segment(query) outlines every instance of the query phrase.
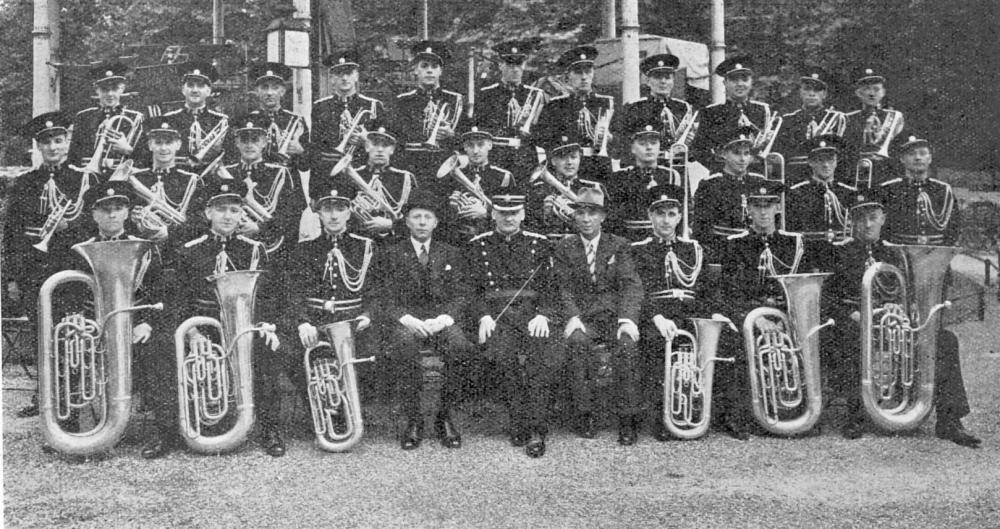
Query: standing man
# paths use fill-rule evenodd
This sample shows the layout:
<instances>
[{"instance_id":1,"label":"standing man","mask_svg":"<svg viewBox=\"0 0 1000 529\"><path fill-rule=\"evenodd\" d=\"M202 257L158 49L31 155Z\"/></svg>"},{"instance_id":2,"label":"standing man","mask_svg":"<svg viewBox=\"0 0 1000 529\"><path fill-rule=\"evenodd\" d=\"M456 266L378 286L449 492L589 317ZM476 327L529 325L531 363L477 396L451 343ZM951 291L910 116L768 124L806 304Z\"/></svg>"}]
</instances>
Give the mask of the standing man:
<instances>
[{"instance_id":1,"label":"standing man","mask_svg":"<svg viewBox=\"0 0 1000 529\"><path fill-rule=\"evenodd\" d=\"M678 57L669 53L648 56L640 64L640 70L645 77L650 94L634 102L625 104L620 117L614 121L614 134L620 143L619 147L620 157L625 158L628 144L625 140L630 133L652 126L660 135L660 147L668 148L677 141L686 117L690 120L693 116L693 107L685 101L672 96L675 82L674 77L680 61Z\"/></svg>"},{"instance_id":2,"label":"standing man","mask_svg":"<svg viewBox=\"0 0 1000 529\"><path fill-rule=\"evenodd\" d=\"M458 249L431 237L438 224L439 199L423 189L413 193L404 210L409 237L386 248L378 276L382 282L380 288L380 307L387 334L387 354L395 370L399 401L407 418L407 423L400 437L401 449L410 450L420 447L424 428L420 397L423 375L419 350L428 346L436 347L444 362L444 379L441 391L441 403L434 424L440 443L447 448L461 448L461 435L453 421L451 413L460 396L461 382L458 377L460 365L468 360L473 348L456 323L467 300L466 262Z\"/></svg>"},{"instance_id":3,"label":"standing man","mask_svg":"<svg viewBox=\"0 0 1000 529\"><path fill-rule=\"evenodd\" d=\"M252 121L265 129L267 133L267 140L263 157L266 162L281 164L298 171L304 171L310 169L303 142L309 139L309 130L304 118L282 107L282 102L287 90L286 86L292 75L291 69L286 65L278 63L258 63L251 66L248 71L248 77L252 80L258 107L242 118L238 122ZM230 160L239 159L239 152L230 153Z\"/></svg>"},{"instance_id":4,"label":"standing man","mask_svg":"<svg viewBox=\"0 0 1000 529\"><path fill-rule=\"evenodd\" d=\"M562 363L562 351L550 337L550 323L554 324L556 303L551 275L551 245L544 236L521 230L521 224L525 217L525 197L521 195L495 195L491 212L494 228L473 238L470 267L471 292L469 314L479 320L479 344L485 344L486 357L491 361L491 371L503 377L510 419L510 438L512 446L525 448L526 455L534 458L543 456L546 448L547 412L553 375Z\"/></svg>"},{"instance_id":5,"label":"standing man","mask_svg":"<svg viewBox=\"0 0 1000 529\"><path fill-rule=\"evenodd\" d=\"M902 244L956 245L960 234L961 220L955 197L950 185L931 176L932 151L930 141L914 136L908 136L900 141L896 150L905 176L884 182L880 187L880 192L885 197L887 214L886 238L892 242Z\"/></svg>"},{"instance_id":6,"label":"standing man","mask_svg":"<svg viewBox=\"0 0 1000 529\"><path fill-rule=\"evenodd\" d=\"M516 177L524 179L538 163L538 155L533 139L537 121L547 98L543 90L522 83L526 63L536 44L530 41L506 41L494 46L493 50L497 57L501 77L499 82L480 89L475 104L473 122L494 136L493 162L498 166L514 173Z\"/></svg>"},{"instance_id":7,"label":"standing man","mask_svg":"<svg viewBox=\"0 0 1000 529\"><path fill-rule=\"evenodd\" d=\"M82 167L86 166L94 154L107 157L101 161L100 169L112 169L121 161L130 157L142 133L143 116L141 112L128 109L120 103L126 87L126 75L129 67L117 62L94 65L89 72L100 105L77 112L73 122L73 132L68 155L68 163ZM100 143L102 152L95 152ZM103 124L103 138L97 134L102 131Z\"/></svg>"},{"instance_id":8,"label":"standing man","mask_svg":"<svg viewBox=\"0 0 1000 529\"><path fill-rule=\"evenodd\" d=\"M706 106L700 113L698 131L691 147L691 157L714 171L718 168L715 158L736 133L746 127L752 127L755 135L764 130L772 116L769 106L765 103L751 99L753 80L752 59L748 56L740 56L727 59L718 65L714 74L723 77L726 94L726 102Z\"/></svg>"},{"instance_id":9,"label":"standing man","mask_svg":"<svg viewBox=\"0 0 1000 529\"><path fill-rule=\"evenodd\" d=\"M597 49L590 46L579 46L562 53L555 65L563 70L571 93L551 99L542 110L537 126L539 143L547 152L560 147L563 135L579 145L582 156L580 172L583 178L604 183L610 176L612 167L609 149L611 145L611 122L614 110L614 100L612 96L598 94L593 91L594 63L598 55Z\"/></svg>"},{"instance_id":10,"label":"standing man","mask_svg":"<svg viewBox=\"0 0 1000 529\"><path fill-rule=\"evenodd\" d=\"M649 123L630 132L631 152L635 161L633 165L616 172L607 185L610 198L616 206L611 216L609 231L632 241L642 240L648 234L650 227L647 210L644 206L649 189L661 186L671 186L683 190L683 182L680 174L676 171L658 164L661 145L662 132Z\"/></svg>"},{"instance_id":11,"label":"standing man","mask_svg":"<svg viewBox=\"0 0 1000 529\"><path fill-rule=\"evenodd\" d=\"M440 83L443 66L451 58L451 54L444 42L432 41L421 41L411 46L412 70L417 82L416 89L400 94L396 98L394 130L399 136L404 148L400 162L401 167L412 172L422 181L432 179L440 166L453 150L454 140L463 112L463 98L459 93L441 88Z\"/></svg>"},{"instance_id":12,"label":"standing man","mask_svg":"<svg viewBox=\"0 0 1000 529\"><path fill-rule=\"evenodd\" d=\"M559 287L561 320L567 322L563 331L572 374L573 398L577 412L576 430L580 437L591 438L595 436L593 381L595 342L602 343L609 349L614 375L614 404L618 417L619 430L618 443L627 446L636 443L641 409L640 368L637 347L639 332L637 325L643 294L643 286L633 264L628 241L612 234L602 233L601 226L606 217L605 194L600 187L580 189L574 215L579 235L566 237L557 244L554 257L556 281Z\"/></svg>"},{"instance_id":13,"label":"standing man","mask_svg":"<svg viewBox=\"0 0 1000 529\"><path fill-rule=\"evenodd\" d=\"M331 83L331 95L313 102L311 120L313 127L311 153L315 174L326 175L343 154L336 150L355 120L365 130L371 130L373 120L386 118L383 102L360 93L359 84L360 57L356 50L343 50L323 58L323 65L329 68ZM364 162L364 153L355 151L356 165ZM358 117L364 112L364 116Z\"/></svg>"},{"instance_id":14,"label":"standing man","mask_svg":"<svg viewBox=\"0 0 1000 529\"><path fill-rule=\"evenodd\" d=\"M902 112L882 106L886 94L884 77L871 67L864 67L859 69L855 75L855 93L862 107L846 114L847 122L844 134L845 150L849 155L849 167L853 167L862 159L870 160L873 165L871 186L879 185L888 179L890 174L889 157L889 145L905 126L905 120Z\"/></svg>"},{"instance_id":15,"label":"standing man","mask_svg":"<svg viewBox=\"0 0 1000 529\"><path fill-rule=\"evenodd\" d=\"M181 65L182 93L184 97L184 105L180 108L162 115L170 119L181 135L181 147L178 153L181 165L188 165L193 171L199 171L227 149L228 116L208 108L208 99L212 93L212 83L218 79L218 72L212 64L204 61L193 61ZM147 165L148 152L140 159L140 165Z\"/></svg>"},{"instance_id":16,"label":"standing man","mask_svg":"<svg viewBox=\"0 0 1000 529\"><path fill-rule=\"evenodd\" d=\"M785 158L790 182L794 184L808 179L808 161L810 142L820 136L843 136L846 125L846 117L843 113L826 104L830 79L828 73L819 68L811 67L804 70L799 83L799 94L801 107L790 113L782 115L783 123L775 142L774 151L782 154Z\"/></svg>"}]
</instances>

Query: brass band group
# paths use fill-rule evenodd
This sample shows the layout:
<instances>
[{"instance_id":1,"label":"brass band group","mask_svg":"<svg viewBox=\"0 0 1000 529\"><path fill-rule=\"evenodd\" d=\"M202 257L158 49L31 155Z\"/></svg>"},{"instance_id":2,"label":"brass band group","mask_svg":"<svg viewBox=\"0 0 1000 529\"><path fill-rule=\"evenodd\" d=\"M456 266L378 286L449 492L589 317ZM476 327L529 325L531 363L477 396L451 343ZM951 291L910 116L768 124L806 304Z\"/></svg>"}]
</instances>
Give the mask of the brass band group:
<instances>
[{"instance_id":1,"label":"brass band group","mask_svg":"<svg viewBox=\"0 0 1000 529\"><path fill-rule=\"evenodd\" d=\"M649 95L623 106L592 88L597 49L585 45L567 50L557 60L566 93L553 96L521 80L536 42L511 40L492 47L500 80L477 91L472 113L462 95L440 86L441 69L451 58L445 42L422 41L411 48L414 88L385 103L358 92L363 58L351 50L327 56L332 95L314 102L308 120L281 107L292 71L278 63L252 64L247 70L258 108L232 118L210 103L215 66L197 61L181 65L181 108L140 112L121 105L128 68L110 61L91 70L99 105L72 115L56 112L36 116L23 129L36 143L43 163L19 178L10 190L4 237L4 300L38 317L40 394L23 415L39 414L46 450L85 456L108 450L122 439L138 391L156 419L140 454L154 459L184 445L199 453L237 450L258 423L262 448L271 456L283 456L279 378L286 373L309 408L318 447L330 451L349 451L364 435L358 374L390 380L402 449L416 449L424 439L422 355L431 350L443 359L442 380L433 434L448 449L463 445L452 411L476 383L498 381L508 408L510 443L534 458L545 454L555 388L567 388L569 422L579 437L595 437L604 398L617 417L618 443L632 446L646 426L657 440L701 438L712 425L742 441L756 428L774 436L798 436L813 432L828 402L839 397L848 403L844 437L916 429L936 410L935 435L972 448L980 443L959 421L969 412L955 336L941 325L960 218L950 186L932 177L932 144L905 126L903 112L883 107L886 79L867 66L854 76L858 108L845 114L828 106L829 73L804 66L799 87L802 107L784 115L751 98L754 72L750 57L730 57L713 72L724 79L727 101L698 109L672 95L680 59L667 53L645 57L640 67Z\"/></svg>"}]
</instances>

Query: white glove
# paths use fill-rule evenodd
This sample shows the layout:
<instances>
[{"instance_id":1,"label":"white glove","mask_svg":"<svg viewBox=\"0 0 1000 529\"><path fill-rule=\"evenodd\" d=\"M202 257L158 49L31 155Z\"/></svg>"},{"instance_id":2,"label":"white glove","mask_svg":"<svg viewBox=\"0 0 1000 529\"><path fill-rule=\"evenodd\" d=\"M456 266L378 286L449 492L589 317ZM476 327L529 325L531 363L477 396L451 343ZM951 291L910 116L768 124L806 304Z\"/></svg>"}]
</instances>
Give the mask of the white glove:
<instances>
[{"instance_id":1,"label":"white glove","mask_svg":"<svg viewBox=\"0 0 1000 529\"><path fill-rule=\"evenodd\" d=\"M365 315L360 315L357 319L357 326L356 330L360 332L368 328L371 324L371 320L369 316Z\"/></svg>"},{"instance_id":2,"label":"white glove","mask_svg":"<svg viewBox=\"0 0 1000 529\"><path fill-rule=\"evenodd\" d=\"M479 335L479 343L482 344L489 338L490 338L496 327L496 321L489 315L485 315L480 320L478 337Z\"/></svg>"},{"instance_id":3,"label":"white glove","mask_svg":"<svg viewBox=\"0 0 1000 529\"><path fill-rule=\"evenodd\" d=\"M400 323L412 331L418 334L422 337L427 337L431 335L431 332L429 331L425 322L414 317L411 315L407 314L399 319Z\"/></svg>"},{"instance_id":4,"label":"white glove","mask_svg":"<svg viewBox=\"0 0 1000 529\"><path fill-rule=\"evenodd\" d=\"M574 316L568 321L564 330L564 337L569 338L572 333L577 330L586 333L586 329L584 325L578 316Z\"/></svg>"},{"instance_id":5,"label":"white glove","mask_svg":"<svg viewBox=\"0 0 1000 529\"><path fill-rule=\"evenodd\" d=\"M428 332L432 335L441 331L441 330L454 324L454 319L447 315L443 314L435 318L429 319L424 322Z\"/></svg>"},{"instance_id":6,"label":"white glove","mask_svg":"<svg viewBox=\"0 0 1000 529\"><path fill-rule=\"evenodd\" d=\"M621 339L623 334L627 335L634 341L638 341L639 337L639 332L638 328L636 324L630 320L625 320L620 323L617 334L617 339Z\"/></svg>"},{"instance_id":7,"label":"white glove","mask_svg":"<svg viewBox=\"0 0 1000 529\"><path fill-rule=\"evenodd\" d=\"M674 321L666 318L660 314L656 314L652 320L657 329L660 333L667 341L672 341L678 329Z\"/></svg>"},{"instance_id":8,"label":"white glove","mask_svg":"<svg viewBox=\"0 0 1000 529\"><path fill-rule=\"evenodd\" d=\"M855 322L859 322L860 320L860 312L858 311L853 311L850 315L850 319L854 321Z\"/></svg>"},{"instance_id":9,"label":"white glove","mask_svg":"<svg viewBox=\"0 0 1000 529\"><path fill-rule=\"evenodd\" d=\"M269 323L259 323L260 330L257 332L264 337L265 343L272 351L276 351L280 346L280 341L276 333L276 326Z\"/></svg>"},{"instance_id":10,"label":"white glove","mask_svg":"<svg viewBox=\"0 0 1000 529\"><path fill-rule=\"evenodd\" d=\"M531 336L538 338L547 338L549 334L548 318L542 315L536 315L528 324L528 329Z\"/></svg>"},{"instance_id":11,"label":"white glove","mask_svg":"<svg viewBox=\"0 0 1000 529\"><path fill-rule=\"evenodd\" d=\"M132 336L132 344L141 343L145 343L151 338L152 327L147 323L142 323L133 327Z\"/></svg>"},{"instance_id":12,"label":"white glove","mask_svg":"<svg viewBox=\"0 0 1000 529\"><path fill-rule=\"evenodd\" d=\"M298 332L300 340L303 346L307 348L315 347L318 341L318 331L316 327L308 322L304 322L298 326Z\"/></svg>"}]
</instances>

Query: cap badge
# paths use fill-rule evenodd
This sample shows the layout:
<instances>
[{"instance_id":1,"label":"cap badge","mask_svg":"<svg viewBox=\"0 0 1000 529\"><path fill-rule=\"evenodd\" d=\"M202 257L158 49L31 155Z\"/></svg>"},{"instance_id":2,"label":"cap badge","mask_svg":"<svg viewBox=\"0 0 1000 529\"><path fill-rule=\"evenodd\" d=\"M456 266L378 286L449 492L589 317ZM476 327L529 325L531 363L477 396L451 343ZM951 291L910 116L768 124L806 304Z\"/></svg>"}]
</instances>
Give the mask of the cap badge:
<instances>
[{"instance_id":1,"label":"cap badge","mask_svg":"<svg viewBox=\"0 0 1000 529\"><path fill-rule=\"evenodd\" d=\"M817 73L812 73L811 76L812 79L819 79L819 74Z\"/></svg>"},{"instance_id":2,"label":"cap badge","mask_svg":"<svg viewBox=\"0 0 1000 529\"><path fill-rule=\"evenodd\" d=\"M191 75L201 75L200 69L195 69L191 71Z\"/></svg>"},{"instance_id":3,"label":"cap badge","mask_svg":"<svg viewBox=\"0 0 1000 529\"><path fill-rule=\"evenodd\" d=\"M586 60L587 58L586 54L581 54L580 57L581 60Z\"/></svg>"},{"instance_id":4,"label":"cap badge","mask_svg":"<svg viewBox=\"0 0 1000 529\"><path fill-rule=\"evenodd\" d=\"M653 126L651 125L646 125L645 129L643 130L648 131L653 131Z\"/></svg>"},{"instance_id":5,"label":"cap badge","mask_svg":"<svg viewBox=\"0 0 1000 529\"><path fill-rule=\"evenodd\" d=\"M332 197L336 197L338 194L338 190L336 189L332 189L330 192L330 196Z\"/></svg>"},{"instance_id":6,"label":"cap badge","mask_svg":"<svg viewBox=\"0 0 1000 529\"><path fill-rule=\"evenodd\" d=\"M45 127L48 128L52 128L54 125L55 124L51 121L46 121L45 123Z\"/></svg>"},{"instance_id":7,"label":"cap badge","mask_svg":"<svg viewBox=\"0 0 1000 529\"><path fill-rule=\"evenodd\" d=\"M511 53L515 53L514 54L518 53L518 48L516 47L512 47L511 49Z\"/></svg>"},{"instance_id":8,"label":"cap badge","mask_svg":"<svg viewBox=\"0 0 1000 529\"><path fill-rule=\"evenodd\" d=\"M106 77L110 77L114 76L114 72L112 70L108 70L104 73Z\"/></svg>"},{"instance_id":9,"label":"cap badge","mask_svg":"<svg viewBox=\"0 0 1000 529\"><path fill-rule=\"evenodd\" d=\"M766 194L767 190L765 187L761 187L759 191L761 195Z\"/></svg>"},{"instance_id":10,"label":"cap badge","mask_svg":"<svg viewBox=\"0 0 1000 529\"><path fill-rule=\"evenodd\" d=\"M109 188L108 190L107 188L106 195L109 196L113 196L115 192L113 188Z\"/></svg>"},{"instance_id":11,"label":"cap badge","mask_svg":"<svg viewBox=\"0 0 1000 529\"><path fill-rule=\"evenodd\" d=\"M474 126L472 127L471 128L471 132L479 132L479 131L478 127Z\"/></svg>"},{"instance_id":12,"label":"cap badge","mask_svg":"<svg viewBox=\"0 0 1000 529\"><path fill-rule=\"evenodd\" d=\"M736 63L734 69L736 70L743 69L743 65L740 63Z\"/></svg>"},{"instance_id":13,"label":"cap badge","mask_svg":"<svg viewBox=\"0 0 1000 529\"><path fill-rule=\"evenodd\" d=\"M869 68L865 70L865 75L871 75L874 73L872 69Z\"/></svg>"},{"instance_id":14,"label":"cap badge","mask_svg":"<svg viewBox=\"0 0 1000 529\"><path fill-rule=\"evenodd\" d=\"M228 192L229 190L229 186L226 184L224 184L220 186L220 191L224 192Z\"/></svg>"},{"instance_id":15,"label":"cap badge","mask_svg":"<svg viewBox=\"0 0 1000 529\"><path fill-rule=\"evenodd\" d=\"M345 59L344 57L340 57L338 61L340 65L345 63Z\"/></svg>"},{"instance_id":16,"label":"cap badge","mask_svg":"<svg viewBox=\"0 0 1000 529\"><path fill-rule=\"evenodd\" d=\"M908 141L909 142L913 142L917 141L917 138L914 136L909 136Z\"/></svg>"},{"instance_id":17,"label":"cap badge","mask_svg":"<svg viewBox=\"0 0 1000 529\"><path fill-rule=\"evenodd\" d=\"M378 130L378 132L383 134L387 132L386 131L385 127L379 127Z\"/></svg>"},{"instance_id":18,"label":"cap badge","mask_svg":"<svg viewBox=\"0 0 1000 529\"><path fill-rule=\"evenodd\" d=\"M272 70L267 70L266 72L266 76L273 76L275 75Z\"/></svg>"},{"instance_id":19,"label":"cap badge","mask_svg":"<svg viewBox=\"0 0 1000 529\"><path fill-rule=\"evenodd\" d=\"M825 141L820 141L819 143L819 147L824 148L828 145L827 144Z\"/></svg>"},{"instance_id":20,"label":"cap badge","mask_svg":"<svg viewBox=\"0 0 1000 529\"><path fill-rule=\"evenodd\" d=\"M565 143L569 141L569 138L566 136L561 136L560 141L564 143Z\"/></svg>"},{"instance_id":21,"label":"cap badge","mask_svg":"<svg viewBox=\"0 0 1000 529\"><path fill-rule=\"evenodd\" d=\"M431 47L427 47L425 50L425 53L433 53Z\"/></svg>"},{"instance_id":22,"label":"cap badge","mask_svg":"<svg viewBox=\"0 0 1000 529\"><path fill-rule=\"evenodd\" d=\"M670 198L666 195L665 194L661 195L659 200L661 201L665 201L669 199Z\"/></svg>"},{"instance_id":23,"label":"cap badge","mask_svg":"<svg viewBox=\"0 0 1000 529\"><path fill-rule=\"evenodd\" d=\"M860 203L864 201L865 200L865 196L863 195L858 195L857 198L857 202Z\"/></svg>"},{"instance_id":24,"label":"cap badge","mask_svg":"<svg viewBox=\"0 0 1000 529\"><path fill-rule=\"evenodd\" d=\"M254 128L254 126L252 122L247 122L245 129L246 128Z\"/></svg>"},{"instance_id":25,"label":"cap badge","mask_svg":"<svg viewBox=\"0 0 1000 529\"><path fill-rule=\"evenodd\" d=\"M664 65L664 61L660 60L662 61L658 61L657 64L658 67L663 67Z\"/></svg>"}]
</instances>

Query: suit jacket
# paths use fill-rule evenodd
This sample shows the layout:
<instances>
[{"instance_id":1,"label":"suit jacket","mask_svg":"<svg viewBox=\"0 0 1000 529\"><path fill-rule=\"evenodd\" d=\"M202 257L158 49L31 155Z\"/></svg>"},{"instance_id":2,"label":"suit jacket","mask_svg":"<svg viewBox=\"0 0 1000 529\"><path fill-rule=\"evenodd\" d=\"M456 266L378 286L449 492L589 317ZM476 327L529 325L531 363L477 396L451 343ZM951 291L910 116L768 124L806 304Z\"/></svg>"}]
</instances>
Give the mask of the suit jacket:
<instances>
[{"instance_id":1,"label":"suit jacket","mask_svg":"<svg viewBox=\"0 0 1000 529\"><path fill-rule=\"evenodd\" d=\"M630 320L638 324L643 295L643 286L632 260L629 241L609 233L602 233L598 245L595 260L596 283L591 281L584 246L580 237L575 235L564 238L557 245L554 257L556 277L560 295L560 304L563 321L578 315L585 322L590 319L611 317Z\"/></svg>"},{"instance_id":2,"label":"suit jacket","mask_svg":"<svg viewBox=\"0 0 1000 529\"><path fill-rule=\"evenodd\" d=\"M465 259L457 248L435 239L431 240L428 251L429 259L428 265L421 265L409 237L386 247L376 277L380 283L377 289L377 317L388 323L397 321L406 314L422 319L446 314L456 319L465 305L467 296Z\"/></svg>"}]
</instances>

